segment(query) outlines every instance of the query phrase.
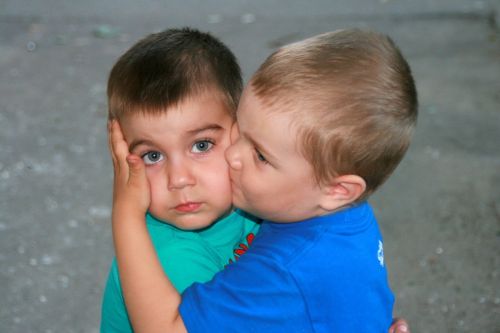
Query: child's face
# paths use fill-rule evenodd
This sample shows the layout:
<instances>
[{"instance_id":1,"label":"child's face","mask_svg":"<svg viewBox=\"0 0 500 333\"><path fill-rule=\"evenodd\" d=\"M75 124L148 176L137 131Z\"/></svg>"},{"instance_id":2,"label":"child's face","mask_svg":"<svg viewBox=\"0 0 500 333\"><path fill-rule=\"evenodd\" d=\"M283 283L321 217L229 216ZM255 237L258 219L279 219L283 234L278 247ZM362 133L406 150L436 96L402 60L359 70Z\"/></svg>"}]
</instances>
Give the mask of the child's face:
<instances>
[{"instance_id":1,"label":"child's face","mask_svg":"<svg viewBox=\"0 0 500 333\"><path fill-rule=\"evenodd\" d=\"M204 94L170 107L166 112L159 115L148 115L136 114L124 117L120 123L131 153L142 157L145 164L151 191L151 203L148 211L157 218L183 229L193 230L209 226L217 219L228 212L231 207L231 188L224 153L230 143L230 133L233 120L225 103L209 94Z\"/></svg>"},{"instance_id":2,"label":"child's face","mask_svg":"<svg viewBox=\"0 0 500 333\"><path fill-rule=\"evenodd\" d=\"M312 166L298 151L297 134L297 129L292 123L290 113L272 112L269 106L262 103L253 93L251 87L247 87L244 92L239 106L237 116L240 133L238 138L226 153L226 158L230 166L230 175L232 183L233 197L233 204L242 209L261 218L277 222L291 222L301 220L324 213L319 206L319 199L322 191L315 181ZM280 108L279 103L271 108Z\"/></svg>"}]
</instances>

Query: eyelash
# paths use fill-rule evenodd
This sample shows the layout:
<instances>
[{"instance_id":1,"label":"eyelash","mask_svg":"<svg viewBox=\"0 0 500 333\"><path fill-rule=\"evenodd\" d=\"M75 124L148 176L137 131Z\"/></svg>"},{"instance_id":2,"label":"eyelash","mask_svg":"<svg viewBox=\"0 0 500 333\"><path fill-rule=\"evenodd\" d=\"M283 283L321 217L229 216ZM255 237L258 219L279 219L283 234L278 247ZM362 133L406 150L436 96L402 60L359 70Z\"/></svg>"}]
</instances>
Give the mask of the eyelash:
<instances>
[{"instance_id":1,"label":"eyelash","mask_svg":"<svg viewBox=\"0 0 500 333\"><path fill-rule=\"evenodd\" d=\"M259 150L255 148L256 157L258 161L264 164L269 164L269 162L267 160Z\"/></svg>"},{"instance_id":2,"label":"eyelash","mask_svg":"<svg viewBox=\"0 0 500 333\"><path fill-rule=\"evenodd\" d=\"M205 139L198 140L194 142L195 143L191 146L192 150L197 144L202 143L208 143L209 147L205 150L197 153L197 154L201 154L206 153L211 150L212 150L215 143L212 139L205 138Z\"/></svg>"},{"instance_id":3,"label":"eyelash","mask_svg":"<svg viewBox=\"0 0 500 333\"><path fill-rule=\"evenodd\" d=\"M164 158L163 154L157 151L149 151L141 155L141 157L146 165L153 165L159 162L164 159ZM146 161L146 159L150 153L151 154L154 153L155 153L160 155L158 160L156 161L152 161L150 162Z\"/></svg>"}]
</instances>

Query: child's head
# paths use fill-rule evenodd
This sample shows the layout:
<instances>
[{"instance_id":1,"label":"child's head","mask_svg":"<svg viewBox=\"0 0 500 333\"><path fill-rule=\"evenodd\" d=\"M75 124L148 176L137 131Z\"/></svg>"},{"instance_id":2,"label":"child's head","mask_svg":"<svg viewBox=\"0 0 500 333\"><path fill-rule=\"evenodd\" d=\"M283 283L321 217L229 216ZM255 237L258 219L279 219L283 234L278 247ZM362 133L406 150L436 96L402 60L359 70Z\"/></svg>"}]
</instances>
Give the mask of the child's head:
<instances>
[{"instance_id":1,"label":"child's head","mask_svg":"<svg viewBox=\"0 0 500 333\"><path fill-rule=\"evenodd\" d=\"M226 155L230 164L234 187L234 204L262 217L278 221L293 221L324 213L365 199L383 183L399 163L407 150L417 117L417 103L416 92L410 68L393 42L387 37L374 32L355 30L343 30L320 35L284 47L271 55L254 75L243 94L238 113L241 137ZM245 158L246 147L253 147L253 157Z\"/></svg>"},{"instance_id":2,"label":"child's head","mask_svg":"<svg viewBox=\"0 0 500 333\"><path fill-rule=\"evenodd\" d=\"M157 218L168 222L182 229L199 229L209 225L231 209L231 192L224 152L230 143L230 133L242 87L241 73L235 57L227 47L211 35L190 29L172 29L147 36L122 55L112 69L108 81L109 119L118 119L131 153L142 157L146 165L146 173L151 187L151 201L149 212Z\"/></svg>"}]
</instances>

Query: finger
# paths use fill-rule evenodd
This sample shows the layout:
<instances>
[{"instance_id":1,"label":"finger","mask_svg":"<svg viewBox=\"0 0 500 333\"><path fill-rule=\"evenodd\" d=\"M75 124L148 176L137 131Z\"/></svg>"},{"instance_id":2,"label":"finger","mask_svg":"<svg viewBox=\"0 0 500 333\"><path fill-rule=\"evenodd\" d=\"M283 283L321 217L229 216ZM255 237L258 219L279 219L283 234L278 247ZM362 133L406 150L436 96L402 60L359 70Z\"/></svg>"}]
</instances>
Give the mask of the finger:
<instances>
[{"instance_id":1,"label":"finger","mask_svg":"<svg viewBox=\"0 0 500 333\"><path fill-rule=\"evenodd\" d=\"M143 161L139 156L130 154L132 155L128 155L126 159L128 163L129 171L128 183L132 185L140 186L144 184L147 180L145 169L145 166Z\"/></svg>"},{"instance_id":2,"label":"finger","mask_svg":"<svg viewBox=\"0 0 500 333\"><path fill-rule=\"evenodd\" d=\"M110 120L108 123L108 144L110 152L111 155L114 161L117 162L115 147L114 148L116 139L113 138L117 136L117 135L115 127L117 122L116 120Z\"/></svg>"},{"instance_id":3,"label":"finger","mask_svg":"<svg viewBox=\"0 0 500 333\"><path fill-rule=\"evenodd\" d=\"M395 320L393 324L394 329L394 333L410 333L409 326L407 322L403 319L398 318L398 319Z\"/></svg>"},{"instance_id":4,"label":"finger","mask_svg":"<svg viewBox=\"0 0 500 333\"><path fill-rule=\"evenodd\" d=\"M112 133L111 135L112 129L112 124L113 120L108 120L107 125L107 131L108 147L111 158L112 159L113 167L116 168L116 159L114 155L112 143L111 139Z\"/></svg>"},{"instance_id":5,"label":"finger","mask_svg":"<svg viewBox=\"0 0 500 333\"><path fill-rule=\"evenodd\" d=\"M129 150L119 125L117 121L113 121L111 128L111 143L112 153L115 160L117 171L125 174L129 173L125 170L128 170L128 165L125 158L129 155Z\"/></svg>"}]
</instances>

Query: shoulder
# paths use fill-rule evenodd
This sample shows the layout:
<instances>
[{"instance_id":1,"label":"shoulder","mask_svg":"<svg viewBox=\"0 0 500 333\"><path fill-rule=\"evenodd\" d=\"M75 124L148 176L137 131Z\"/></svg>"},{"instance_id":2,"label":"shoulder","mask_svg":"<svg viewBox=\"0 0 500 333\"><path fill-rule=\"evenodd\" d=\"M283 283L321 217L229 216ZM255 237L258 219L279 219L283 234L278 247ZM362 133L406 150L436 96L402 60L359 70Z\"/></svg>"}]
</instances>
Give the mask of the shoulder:
<instances>
[{"instance_id":1,"label":"shoulder","mask_svg":"<svg viewBox=\"0 0 500 333\"><path fill-rule=\"evenodd\" d=\"M227 216L216 223L209 229L211 229L218 234L224 233L236 235L234 236L239 237L243 234L252 232L256 234L259 229L261 220L240 210L235 210Z\"/></svg>"},{"instance_id":2,"label":"shoulder","mask_svg":"<svg viewBox=\"0 0 500 333\"><path fill-rule=\"evenodd\" d=\"M205 282L211 279L215 273L223 269L223 263L210 246L207 246L203 240L175 238L168 243L159 245L156 249L158 258L162 266L165 273L166 273L176 289L180 292L195 282Z\"/></svg>"}]
</instances>

